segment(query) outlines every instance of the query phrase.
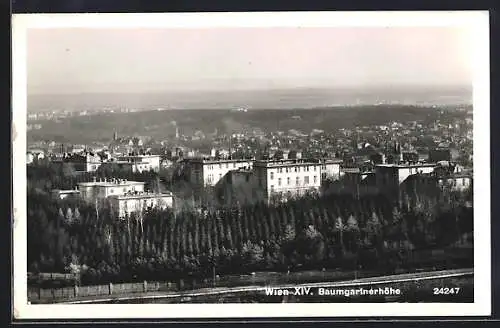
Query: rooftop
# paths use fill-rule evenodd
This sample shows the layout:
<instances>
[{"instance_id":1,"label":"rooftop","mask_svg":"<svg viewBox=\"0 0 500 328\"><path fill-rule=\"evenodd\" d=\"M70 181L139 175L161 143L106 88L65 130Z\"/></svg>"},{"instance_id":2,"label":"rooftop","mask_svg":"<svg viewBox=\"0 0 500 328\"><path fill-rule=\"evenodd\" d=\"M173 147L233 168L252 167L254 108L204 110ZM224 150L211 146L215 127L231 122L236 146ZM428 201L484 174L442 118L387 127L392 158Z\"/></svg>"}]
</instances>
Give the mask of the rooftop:
<instances>
[{"instance_id":1,"label":"rooftop","mask_svg":"<svg viewBox=\"0 0 500 328\"><path fill-rule=\"evenodd\" d=\"M206 157L203 158L199 157L197 158L190 158L185 160L189 162L208 164L229 163L235 162L236 163L244 163L253 162L253 160L249 159L218 159Z\"/></svg>"},{"instance_id":2,"label":"rooftop","mask_svg":"<svg viewBox=\"0 0 500 328\"><path fill-rule=\"evenodd\" d=\"M124 158L140 158L157 157L161 157L161 155L154 155L150 154L148 155L123 155L119 157Z\"/></svg>"},{"instance_id":3,"label":"rooftop","mask_svg":"<svg viewBox=\"0 0 500 328\"><path fill-rule=\"evenodd\" d=\"M67 194L80 193L80 191L78 190L63 190L56 189L52 190L52 193Z\"/></svg>"},{"instance_id":4,"label":"rooftop","mask_svg":"<svg viewBox=\"0 0 500 328\"><path fill-rule=\"evenodd\" d=\"M119 200L132 199L147 199L156 198L173 197L173 193L170 192L166 193L162 193L142 192L137 192L135 193L129 193L122 195L117 195L109 196L109 198L114 198Z\"/></svg>"},{"instance_id":5,"label":"rooftop","mask_svg":"<svg viewBox=\"0 0 500 328\"><path fill-rule=\"evenodd\" d=\"M134 181L130 181L123 179L105 179L105 180L86 182L79 182L78 185L81 186L108 186L127 185L144 185L145 183L146 182Z\"/></svg>"},{"instance_id":6,"label":"rooftop","mask_svg":"<svg viewBox=\"0 0 500 328\"><path fill-rule=\"evenodd\" d=\"M308 159L283 159L281 160L261 160L255 161L255 166L276 167L292 166L297 165L319 165L323 164L318 160Z\"/></svg>"},{"instance_id":7,"label":"rooftop","mask_svg":"<svg viewBox=\"0 0 500 328\"><path fill-rule=\"evenodd\" d=\"M437 165L434 163L408 163L404 164L379 164L375 165L376 167L395 168L410 168L429 167L434 167Z\"/></svg>"}]
</instances>

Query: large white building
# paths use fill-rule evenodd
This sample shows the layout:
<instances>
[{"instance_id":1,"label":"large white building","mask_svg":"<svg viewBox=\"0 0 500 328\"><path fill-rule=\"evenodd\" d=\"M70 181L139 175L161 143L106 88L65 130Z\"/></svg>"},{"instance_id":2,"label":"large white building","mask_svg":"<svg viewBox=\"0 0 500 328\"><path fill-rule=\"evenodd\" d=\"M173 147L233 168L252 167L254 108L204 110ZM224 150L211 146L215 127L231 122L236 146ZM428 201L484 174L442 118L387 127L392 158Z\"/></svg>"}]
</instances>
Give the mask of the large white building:
<instances>
[{"instance_id":1,"label":"large white building","mask_svg":"<svg viewBox=\"0 0 500 328\"><path fill-rule=\"evenodd\" d=\"M229 171L244 168L251 169L253 165L253 160L241 160L237 159L233 160L229 159L225 160L219 160L204 158L194 158L185 160L189 181L196 189L200 189L203 187L212 187L216 185Z\"/></svg>"},{"instance_id":2,"label":"large white building","mask_svg":"<svg viewBox=\"0 0 500 328\"><path fill-rule=\"evenodd\" d=\"M132 172L136 172L140 173L149 171L153 171L158 172L160 169L161 155L130 155L128 156L122 156L118 157L116 163L125 167L129 168Z\"/></svg>"},{"instance_id":3,"label":"large white building","mask_svg":"<svg viewBox=\"0 0 500 328\"><path fill-rule=\"evenodd\" d=\"M260 191L259 197L268 201L274 198L286 198L303 195L308 191L319 191L321 184L321 171L322 163L315 161L311 161L300 159L290 159L288 160L265 160L255 161L253 168L255 183Z\"/></svg>"},{"instance_id":4,"label":"large white building","mask_svg":"<svg viewBox=\"0 0 500 328\"><path fill-rule=\"evenodd\" d=\"M89 202L93 202L97 200L105 199L110 196L117 195L123 195L127 193L136 193L144 192L145 183L136 181L130 181L122 179L106 179L97 181L95 178L93 182L82 182L78 183L78 189L80 192L81 198Z\"/></svg>"},{"instance_id":5,"label":"large white building","mask_svg":"<svg viewBox=\"0 0 500 328\"><path fill-rule=\"evenodd\" d=\"M113 195L108 198L112 211L117 214L117 218L123 218L133 213L139 213L152 208L164 209L173 207L173 193L161 193L136 192L132 193L130 192L122 195Z\"/></svg>"}]
</instances>

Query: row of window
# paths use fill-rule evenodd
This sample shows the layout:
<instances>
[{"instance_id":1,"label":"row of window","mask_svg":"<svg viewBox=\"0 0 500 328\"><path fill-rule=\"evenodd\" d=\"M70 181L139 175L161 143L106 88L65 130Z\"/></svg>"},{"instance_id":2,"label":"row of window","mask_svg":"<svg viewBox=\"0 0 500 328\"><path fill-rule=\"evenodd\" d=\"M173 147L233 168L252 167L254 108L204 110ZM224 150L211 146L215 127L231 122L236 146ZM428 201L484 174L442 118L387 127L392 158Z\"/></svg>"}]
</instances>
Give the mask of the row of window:
<instances>
[{"instance_id":1,"label":"row of window","mask_svg":"<svg viewBox=\"0 0 500 328\"><path fill-rule=\"evenodd\" d=\"M115 190L115 188L110 188L109 191L110 194L113 194ZM123 191L124 194L127 193L127 188L125 187L124 186ZM132 191L135 191L135 187L134 188L133 186Z\"/></svg>"},{"instance_id":2,"label":"row of window","mask_svg":"<svg viewBox=\"0 0 500 328\"><path fill-rule=\"evenodd\" d=\"M303 181L304 185L308 185L310 182L310 178L309 176L305 176ZM300 177L296 177L295 181L295 185L298 186L301 184ZM291 183L291 178L289 177L288 176L286 181L287 185L290 185ZM278 186L282 186L282 178L278 178ZM317 182L317 176L313 176L313 183L316 184ZM271 185L271 189L275 188L273 187L275 186Z\"/></svg>"},{"instance_id":3,"label":"row of window","mask_svg":"<svg viewBox=\"0 0 500 328\"><path fill-rule=\"evenodd\" d=\"M283 172L287 173L294 172L301 172L301 167L303 172L309 172L310 170L317 171L317 166L308 166L310 165L306 166L298 166L292 167L278 168L278 173L283 173ZM274 172L270 172L271 176L271 179L273 179L273 176Z\"/></svg>"},{"instance_id":4,"label":"row of window","mask_svg":"<svg viewBox=\"0 0 500 328\"><path fill-rule=\"evenodd\" d=\"M237 163L233 162L234 163L224 163L214 164L206 165L206 166L208 170L212 170L216 168L220 169L224 168L228 169L232 167L233 168L237 168ZM243 164L245 163L240 163Z\"/></svg>"}]
</instances>

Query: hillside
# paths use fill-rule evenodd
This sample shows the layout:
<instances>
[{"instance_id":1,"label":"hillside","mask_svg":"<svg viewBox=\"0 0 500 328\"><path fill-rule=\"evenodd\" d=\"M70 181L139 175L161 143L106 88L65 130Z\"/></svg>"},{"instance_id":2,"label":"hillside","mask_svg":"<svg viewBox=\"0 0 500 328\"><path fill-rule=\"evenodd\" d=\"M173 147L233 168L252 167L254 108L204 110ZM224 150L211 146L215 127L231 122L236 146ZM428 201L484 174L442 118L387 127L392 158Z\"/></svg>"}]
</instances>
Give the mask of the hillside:
<instances>
[{"instance_id":1,"label":"hillside","mask_svg":"<svg viewBox=\"0 0 500 328\"><path fill-rule=\"evenodd\" d=\"M365 106L311 109L278 110L274 109L264 110L250 110L246 112L238 112L227 110L182 110L150 111L130 113L120 113L70 117L59 121L40 121L42 129L28 131L28 140L53 140L57 142L70 142L81 143L99 140L106 141L110 140L115 129L121 135L146 135L160 139L165 139L174 135L175 131L174 120L177 125L181 134L190 135L196 130L200 130L206 133L212 133L216 129L220 132L240 132L257 128L267 131L285 131L292 129L309 132L313 129L321 129L327 131L332 131L342 128L351 128L357 126L384 124L391 121L407 121L431 119L438 111L433 107L393 106L380 106Z\"/></svg>"}]
</instances>

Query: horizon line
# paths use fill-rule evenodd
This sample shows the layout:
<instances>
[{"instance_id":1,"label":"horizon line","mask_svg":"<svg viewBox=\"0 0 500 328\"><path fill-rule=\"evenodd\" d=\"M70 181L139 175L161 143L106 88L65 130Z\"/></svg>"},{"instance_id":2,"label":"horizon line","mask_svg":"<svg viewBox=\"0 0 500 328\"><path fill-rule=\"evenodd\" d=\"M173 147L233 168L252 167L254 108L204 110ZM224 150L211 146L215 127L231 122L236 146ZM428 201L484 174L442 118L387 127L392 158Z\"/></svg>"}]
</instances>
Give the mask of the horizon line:
<instances>
[{"instance_id":1,"label":"horizon line","mask_svg":"<svg viewBox=\"0 0 500 328\"><path fill-rule=\"evenodd\" d=\"M109 91L95 90L91 91L45 92L27 92L27 96L39 96L62 95L77 95L100 94L146 94L169 93L187 93L196 92L213 93L236 92L254 92L300 90L317 90L340 91L386 90L388 91L392 89L399 90L404 89L415 88L420 89L415 91L428 89L437 90L435 89L447 90L451 89L456 90L461 89L467 91L472 92L473 88L473 84L448 84L444 85L426 84L403 84L395 85L389 84L378 86L380 85L338 86L293 86L259 87L213 88L192 88L172 89L166 88L161 90L157 89L145 90L140 91L132 90L123 90Z\"/></svg>"}]
</instances>

